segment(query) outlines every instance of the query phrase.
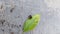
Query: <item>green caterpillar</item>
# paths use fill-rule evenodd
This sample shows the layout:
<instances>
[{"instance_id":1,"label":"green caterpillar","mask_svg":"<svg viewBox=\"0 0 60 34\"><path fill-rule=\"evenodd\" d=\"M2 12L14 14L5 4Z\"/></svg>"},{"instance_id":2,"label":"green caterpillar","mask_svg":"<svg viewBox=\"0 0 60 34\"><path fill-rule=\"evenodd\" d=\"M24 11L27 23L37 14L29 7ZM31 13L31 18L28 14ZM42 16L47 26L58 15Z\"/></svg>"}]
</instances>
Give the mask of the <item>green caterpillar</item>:
<instances>
[{"instance_id":1,"label":"green caterpillar","mask_svg":"<svg viewBox=\"0 0 60 34\"><path fill-rule=\"evenodd\" d=\"M31 15L29 16L28 17L23 26L23 32L26 32L34 29L37 25L40 20L40 15L38 14L32 16Z\"/></svg>"}]
</instances>

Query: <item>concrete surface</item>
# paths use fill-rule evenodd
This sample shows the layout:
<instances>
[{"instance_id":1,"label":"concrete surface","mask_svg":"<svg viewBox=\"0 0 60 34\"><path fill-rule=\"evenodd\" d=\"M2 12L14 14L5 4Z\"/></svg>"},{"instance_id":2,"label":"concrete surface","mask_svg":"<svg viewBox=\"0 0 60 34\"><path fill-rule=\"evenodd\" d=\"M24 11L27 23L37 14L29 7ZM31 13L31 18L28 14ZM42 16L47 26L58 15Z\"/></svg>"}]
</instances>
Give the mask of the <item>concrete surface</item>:
<instances>
[{"instance_id":1,"label":"concrete surface","mask_svg":"<svg viewBox=\"0 0 60 34\"><path fill-rule=\"evenodd\" d=\"M59 2L60 2L59 0L0 0L0 34L22 34L22 27L25 20L26 20L29 15L40 14L41 16L41 20L35 29L31 31L23 33L26 34L60 34L60 7L58 6L60 6Z\"/></svg>"}]
</instances>

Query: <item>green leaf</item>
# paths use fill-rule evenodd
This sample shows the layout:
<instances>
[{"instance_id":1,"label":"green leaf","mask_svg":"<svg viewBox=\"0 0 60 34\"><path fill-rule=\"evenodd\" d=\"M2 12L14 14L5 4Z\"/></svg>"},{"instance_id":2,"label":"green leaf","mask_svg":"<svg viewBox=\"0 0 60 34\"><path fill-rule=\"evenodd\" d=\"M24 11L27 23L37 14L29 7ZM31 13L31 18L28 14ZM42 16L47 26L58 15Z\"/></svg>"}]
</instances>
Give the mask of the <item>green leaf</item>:
<instances>
[{"instance_id":1,"label":"green leaf","mask_svg":"<svg viewBox=\"0 0 60 34\"><path fill-rule=\"evenodd\" d=\"M30 16L31 18L29 18L26 20L23 26L23 31L26 32L34 29L37 25L40 20L40 15L39 14L35 14L37 15L33 15L32 18L31 15Z\"/></svg>"}]
</instances>

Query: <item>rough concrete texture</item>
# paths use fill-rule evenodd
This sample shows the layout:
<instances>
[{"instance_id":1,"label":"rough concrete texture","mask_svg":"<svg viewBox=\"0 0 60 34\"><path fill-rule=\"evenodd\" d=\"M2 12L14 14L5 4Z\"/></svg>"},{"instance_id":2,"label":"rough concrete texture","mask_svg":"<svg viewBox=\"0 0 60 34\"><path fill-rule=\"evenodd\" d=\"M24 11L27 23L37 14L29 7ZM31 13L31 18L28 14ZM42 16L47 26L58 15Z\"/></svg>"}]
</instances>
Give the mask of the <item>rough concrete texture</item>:
<instances>
[{"instance_id":1,"label":"rough concrete texture","mask_svg":"<svg viewBox=\"0 0 60 34\"><path fill-rule=\"evenodd\" d=\"M59 5L60 1L60 0L0 0L0 34L22 34L22 27L24 22L27 18L30 14L31 15L40 14L41 16L41 20L35 29L31 31L26 32L23 34L60 34L60 11L59 13L60 9L60 6L59 8L60 4Z\"/></svg>"}]
</instances>

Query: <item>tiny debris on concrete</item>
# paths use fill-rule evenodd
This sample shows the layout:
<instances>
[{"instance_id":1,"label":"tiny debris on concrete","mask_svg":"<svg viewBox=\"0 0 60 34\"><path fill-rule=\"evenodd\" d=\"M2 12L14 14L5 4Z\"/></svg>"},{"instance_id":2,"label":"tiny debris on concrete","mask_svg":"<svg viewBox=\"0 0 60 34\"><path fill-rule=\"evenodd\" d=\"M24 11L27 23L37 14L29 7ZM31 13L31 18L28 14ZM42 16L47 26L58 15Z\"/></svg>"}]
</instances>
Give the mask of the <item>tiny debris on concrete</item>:
<instances>
[{"instance_id":1,"label":"tiny debris on concrete","mask_svg":"<svg viewBox=\"0 0 60 34\"><path fill-rule=\"evenodd\" d=\"M0 29L3 31L4 33L4 29Z\"/></svg>"},{"instance_id":2,"label":"tiny debris on concrete","mask_svg":"<svg viewBox=\"0 0 60 34\"><path fill-rule=\"evenodd\" d=\"M0 20L0 23L3 25L5 21L6 20L1 19L3 20Z\"/></svg>"},{"instance_id":3,"label":"tiny debris on concrete","mask_svg":"<svg viewBox=\"0 0 60 34\"><path fill-rule=\"evenodd\" d=\"M14 9L13 7L10 11L12 13Z\"/></svg>"},{"instance_id":4,"label":"tiny debris on concrete","mask_svg":"<svg viewBox=\"0 0 60 34\"><path fill-rule=\"evenodd\" d=\"M21 25L18 26L21 27Z\"/></svg>"}]
</instances>

